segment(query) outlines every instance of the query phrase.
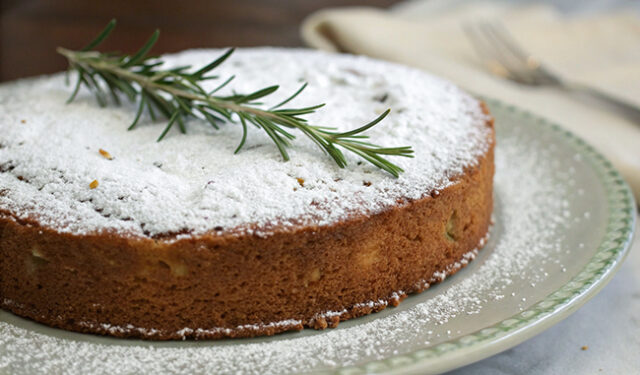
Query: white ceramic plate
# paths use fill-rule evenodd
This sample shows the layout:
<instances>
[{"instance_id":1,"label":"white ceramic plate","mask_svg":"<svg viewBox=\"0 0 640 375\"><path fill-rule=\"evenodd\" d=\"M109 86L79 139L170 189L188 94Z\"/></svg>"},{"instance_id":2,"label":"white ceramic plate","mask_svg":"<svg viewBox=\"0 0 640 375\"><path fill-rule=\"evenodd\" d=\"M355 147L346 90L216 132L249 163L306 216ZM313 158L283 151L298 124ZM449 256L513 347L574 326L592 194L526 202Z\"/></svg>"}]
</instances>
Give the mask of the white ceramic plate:
<instances>
[{"instance_id":1,"label":"white ceramic plate","mask_svg":"<svg viewBox=\"0 0 640 375\"><path fill-rule=\"evenodd\" d=\"M614 274L628 251L635 220L635 203L628 187L607 161L584 142L562 129L530 114L492 100L487 101L496 119L497 139L494 224L489 242L472 263L453 277L418 295L409 297L398 307L342 323L338 329L281 334L274 337L201 342L145 342L71 333L43 326L0 310L0 374L61 374L252 373L331 373L354 374L383 372L400 373L436 373L456 368L505 350L539 333L569 315L600 290Z\"/></svg>"}]
</instances>

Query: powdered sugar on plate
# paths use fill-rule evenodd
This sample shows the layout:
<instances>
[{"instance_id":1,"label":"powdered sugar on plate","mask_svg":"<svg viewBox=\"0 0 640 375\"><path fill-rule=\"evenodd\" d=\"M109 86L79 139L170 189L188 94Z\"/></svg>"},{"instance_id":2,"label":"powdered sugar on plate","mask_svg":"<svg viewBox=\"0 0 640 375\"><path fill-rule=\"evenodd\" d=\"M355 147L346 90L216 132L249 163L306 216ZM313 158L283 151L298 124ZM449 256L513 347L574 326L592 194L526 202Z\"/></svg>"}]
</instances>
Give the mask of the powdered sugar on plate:
<instances>
[{"instance_id":1,"label":"powdered sugar on plate","mask_svg":"<svg viewBox=\"0 0 640 375\"><path fill-rule=\"evenodd\" d=\"M277 103L292 94L306 81L309 87L289 105L296 107L326 103L326 107L308 117L311 123L349 130L367 123L388 108L393 110L383 122L368 132L373 142L389 147L411 145L415 151L415 159L390 157L407 172L396 179L352 155L348 155L349 167L341 169L300 132L290 152L291 161L283 162L275 146L262 130L251 127L245 148L235 156L234 151L241 138L241 126L226 123L218 131L202 120L189 120L185 136L173 130L163 142L156 142L165 122L154 123L146 115L134 131L126 131L137 111L133 104L100 108L90 93L82 89L74 103L64 104L73 87L65 86L62 74L0 85L0 208L18 217L36 217L43 224L61 231L79 234L108 230L140 236L179 233L199 234L213 231L223 233L250 224L264 230L274 223L284 230L296 223L306 225L328 225L344 218L354 211L374 213L396 204L399 198L415 199L449 185L452 179L486 152L489 143L486 119L477 101L448 82L414 69L361 57L297 50L258 48L239 50L215 72L222 78L206 82L205 88L214 87L231 74L237 77L223 95L236 91L246 93L274 84L280 84L280 90L266 99L265 107ZM221 50L195 50L165 57L171 66L184 65L202 66L221 54ZM114 159L108 160L100 151L105 149ZM95 179L98 186L89 187Z\"/></svg>"},{"instance_id":2,"label":"powdered sugar on plate","mask_svg":"<svg viewBox=\"0 0 640 375\"><path fill-rule=\"evenodd\" d=\"M59 331L5 315L0 317L0 371L19 374L71 374L75 373L118 374L186 373L193 374L228 373L281 374L323 370L364 363L376 359L386 358L450 340L470 333L518 313L568 281L570 274L581 267L580 253L575 253L567 236L579 230L594 231L593 223L574 220L576 211L571 199L583 199L571 193L578 173L591 173L584 165L579 169L571 169L575 163L570 156L573 151L560 148L551 135L544 140L536 139L542 128L521 129L516 121L503 126L504 134L498 133L495 190L496 199L495 222L488 244L467 267L454 276L421 294L407 298L398 308L389 308L379 313L342 323L338 328L319 332L308 330L263 338L200 342L154 343L97 337ZM569 270L564 279L563 267ZM582 251L591 251L588 244ZM591 187L584 186L588 194Z\"/></svg>"}]
</instances>

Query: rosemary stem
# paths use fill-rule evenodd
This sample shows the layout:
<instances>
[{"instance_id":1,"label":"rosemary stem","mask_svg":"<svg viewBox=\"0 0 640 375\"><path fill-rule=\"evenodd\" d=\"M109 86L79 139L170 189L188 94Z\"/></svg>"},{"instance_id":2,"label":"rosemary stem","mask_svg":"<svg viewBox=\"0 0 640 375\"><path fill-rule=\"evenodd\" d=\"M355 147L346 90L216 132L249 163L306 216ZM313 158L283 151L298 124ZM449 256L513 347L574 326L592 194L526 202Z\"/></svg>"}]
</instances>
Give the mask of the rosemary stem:
<instances>
[{"instance_id":1,"label":"rosemary stem","mask_svg":"<svg viewBox=\"0 0 640 375\"><path fill-rule=\"evenodd\" d=\"M253 107L240 105L232 102L219 100L213 97L207 96L207 97L169 86L158 84L155 80L120 67L118 65L103 61L93 60L84 56L91 57L92 52L78 52L69 50L62 47L58 47L57 52L64 56L73 64L85 64L92 67L97 70L104 71L111 73L137 83L143 88L150 90L160 90L182 98L196 101L207 102L234 112L243 112L258 116L265 117L276 120L281 120L278 116L268 111ZM298 127L295 123L290 123L290 125Z\"/></svg>"},{"instance_id":2,"label":"rosemary stem","mask_svg":"<svg viewBox=\"0 0 640 375\"><path fill-rule=\"evenodd\" d=\"M413 150L409 147L384 148L364 141L368 137L362 133L379 123L388 114L388 110L366 125L347 132L337 132L332 128L309 124L303 116L314 112L325 104L298 108L281 108L304 90L306 84L282 102L269 109L260 108L257 100L275 92L279 86L270 86L245 95L235 93L230 96L213 96L216 92L229 83L234 77L229 78L212 91L206 92L201 85L201 81L218 78L207 74L230 57L233 49L228 50L215 60L191 73L189 65L165 70L158 68L164 61L146 56L158 38L159 30L155 31L146 44L133 55L103 54L92 49L98 45L109 35L116 23L113 19L94 40L81 50L75 51L60 47L56 51L67 58L71 70L78 71L78 81L68 102L72 102L82 84L94 92L100 105L106 105L108 92L116 104L120 102L119 93L125 94L134 103L139 96L138 110L129 130L134 129L145 107L154 119L154 108L167 118L168 122L158 141L162 140L175 124L182 133L186 132L184 120L191 116L201 116L215 128L223 121L235 121L234 115L238 116L243 132L242 139L234 152L239 152L245 143L247 134L247 124L251 123L264 131L274 142L284 160L290 160L287 150L295 136L288 129L298 129L318 146L343 169L347 164L347 160L341 150L352 152L396 177L404 170L387 160L388 156L413 157Z\"/></svg>"}]
</instances>

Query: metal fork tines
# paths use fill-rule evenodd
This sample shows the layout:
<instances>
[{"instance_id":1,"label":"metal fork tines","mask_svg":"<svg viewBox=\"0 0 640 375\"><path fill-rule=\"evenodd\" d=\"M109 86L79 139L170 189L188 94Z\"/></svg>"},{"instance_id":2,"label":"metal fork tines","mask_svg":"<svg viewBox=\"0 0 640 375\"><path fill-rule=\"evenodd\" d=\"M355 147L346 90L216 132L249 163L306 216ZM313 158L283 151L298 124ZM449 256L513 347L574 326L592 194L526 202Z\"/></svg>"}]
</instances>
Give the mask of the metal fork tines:
<instances>
[{"instance_id":1,"label":"metal fork tines","mask_svg":"<svg viewBox=\"0 0 640 375\"><path fill-rule=\"evenodd\" d=\"M533 86L553 86L574 93L581 93L605 102L617 109L634 121L640 123L640 107L608 94L595 88L572 82L568 82L542 64L539 59L528 53L518 44L510 33L501 23L484 21L473 23L467 23L463 25L463 29L474 48L492 74L508 79L521 84Z\"/></svg>"}]
</instances>

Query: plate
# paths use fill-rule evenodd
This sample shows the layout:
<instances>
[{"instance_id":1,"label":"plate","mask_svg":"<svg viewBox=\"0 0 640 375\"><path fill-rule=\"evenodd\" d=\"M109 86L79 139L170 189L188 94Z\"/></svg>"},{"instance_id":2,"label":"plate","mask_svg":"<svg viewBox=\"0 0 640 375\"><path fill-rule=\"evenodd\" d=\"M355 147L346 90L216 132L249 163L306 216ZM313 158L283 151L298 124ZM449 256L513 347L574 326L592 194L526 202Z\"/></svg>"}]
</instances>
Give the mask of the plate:
<instances>
[{"instance_id":1,"label":"plate","mask_svg":"<svg viewBox=\"0 0 640 375\"><path fill-rule=\"evenodd\" d=\"M575 311L609 281L627 254L632 238L635 219L635 204L629 188L610 163L585 142L563 129L531 114L494 100L486 99L495 118L497 136L494 221L489 241L474 261L454 276L420 294L409 297L398 307L342 323L337 329L321 331L306 330L269 337L217 341L149 342L86 335L54 329L0 311L0 374L55 374L78 373L107 374L204 373L328 373L351 374L374 373L436 373L457 368L505 350L543 331Z\"/></svg>"}]
</instances>

